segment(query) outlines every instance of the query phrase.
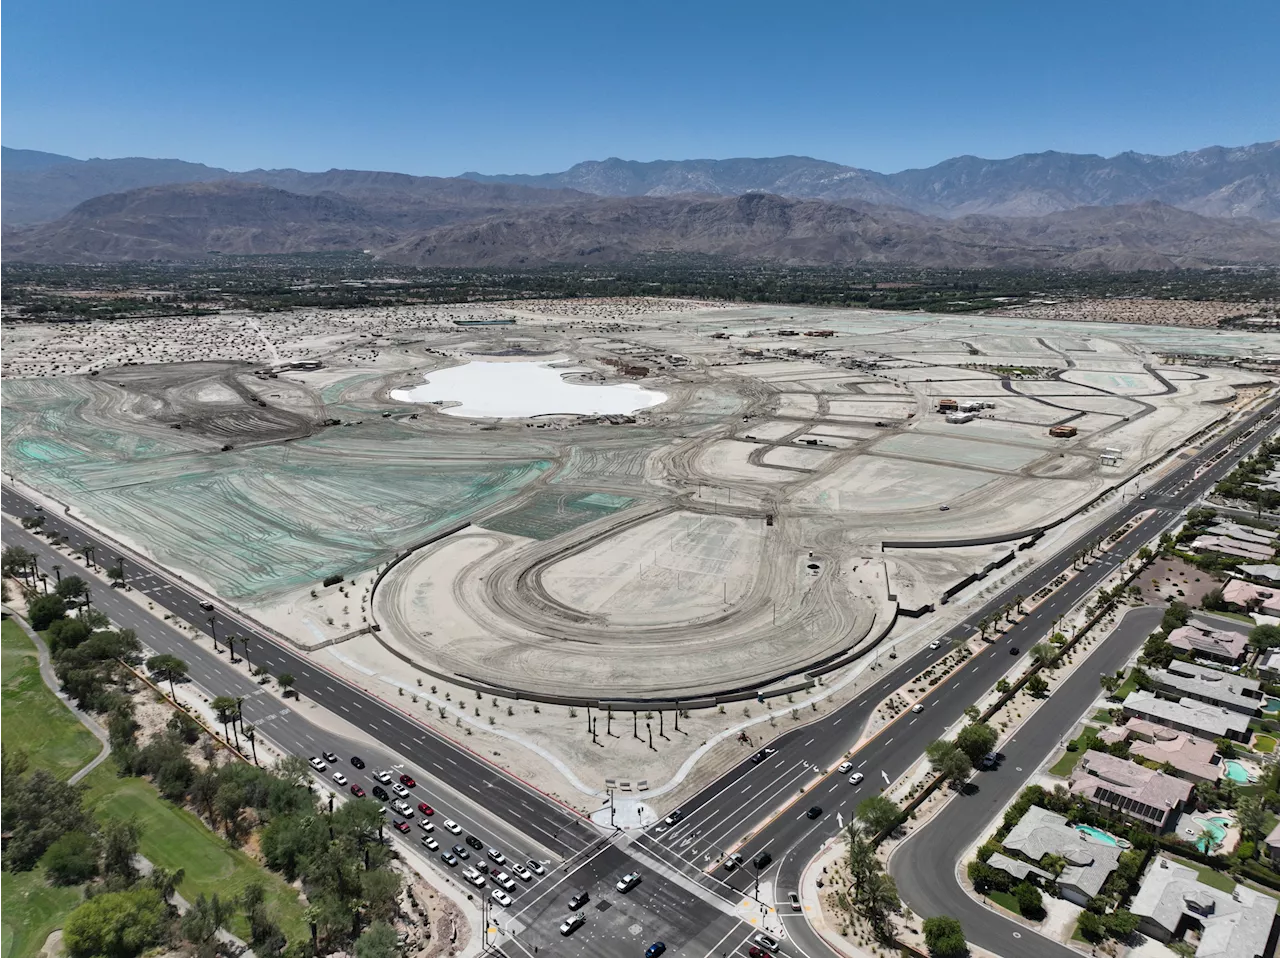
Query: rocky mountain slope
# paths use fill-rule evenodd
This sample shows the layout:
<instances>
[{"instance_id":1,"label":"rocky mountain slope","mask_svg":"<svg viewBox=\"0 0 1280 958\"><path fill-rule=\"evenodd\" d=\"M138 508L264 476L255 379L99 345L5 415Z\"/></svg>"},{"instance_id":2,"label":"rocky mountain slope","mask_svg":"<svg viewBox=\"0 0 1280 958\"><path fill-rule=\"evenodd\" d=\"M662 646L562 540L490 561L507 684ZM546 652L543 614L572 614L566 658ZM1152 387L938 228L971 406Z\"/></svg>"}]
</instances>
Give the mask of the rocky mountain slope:
<instances>
[{"instance_id":1,"label":"rocky mountain slope","mask_svg":"<svg viewBox=\"0 0 1280 958\"><path fill-rule=\"evenodd\" d=\"M1214 147L1165 157L1128 152L1112 157L1048 152L995 160L963 155L928 168L883 174L805 157L638 162L615 159L580 163L561 173L537 175L462 175L480 182L500 182L548 188L570 188L605 196L664 196L692 192L720 195L766 192L795 197L895 205L948 218L977 212L1008 216L1036 215L1079 207L1139 203L1152 199L1210 216L1244 216L1280 221L1280 140L1237 148Z\"/></svg>"},{"instance_id":2,"label":"rocky mountain slope","mask_svg":"<svg viewBox=\"0 0 1280 958\"><path fill-rule=\"evenodd\" d=\"M1280 264L1280 227L1254 221L1209 218L1158 203L1086 208L1036 217L969 216L947 220L888 206L803 200L758 193L735 197L600 198L570 193L539 204L553 193L535 188L446 180L442 186L356 174L298 174L329 177L333 190L305 194L251 182L227 181L146 188L91 199L53 223L5 231L3 254L8 261L71 262L200 258L213 253L271 253L364 248L390 260L418 265L490 266L617 262L652 253L673 252L800 264L900 263L939 267L1011 266L1080 268L1155 269L1231 263Z\"/></svg>"}]
</instances>

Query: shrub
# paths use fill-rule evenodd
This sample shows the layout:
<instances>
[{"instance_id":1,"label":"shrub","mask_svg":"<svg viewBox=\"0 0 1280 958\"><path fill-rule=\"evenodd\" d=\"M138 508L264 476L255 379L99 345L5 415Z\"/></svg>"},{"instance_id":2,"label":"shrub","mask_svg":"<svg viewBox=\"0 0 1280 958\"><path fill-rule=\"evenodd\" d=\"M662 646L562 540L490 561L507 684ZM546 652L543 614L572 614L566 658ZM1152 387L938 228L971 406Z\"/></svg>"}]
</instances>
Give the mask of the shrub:
<instances>
[{"instance_id":1,"label":"shrub","mask_svg":"<svg viewBox=\"0 0 1280 958\"><path fill-rule=\"evenodd\" d=\"M1038 888L1028 882L1024 881L1014 887L1013 894L1021 912L1024 917L1036 919L1044 916L1044 911L1042 895Z\"/></svg>"},{"instance_id":2,"label":"shrub","mask_svg":"<svg viewBox=\"0 0 1280 958\"><path fill-rule=\"evenodd\" d=\"M925 919L923 926L926 944L931 958L958 958L967 954L968 950L961 924L958 920L948 916L936 916Z\"/></svg>"},{"instance_id":3,"label":"shrub","mask_svg":"<svg viewBox=\"0 0 1280 958\"><path fill-rule=\"evenodd\" d=\"M1081 934L1086 940L1096 943L1105 937L1106 929L1103 918L1091 911L1086 910L1080 914L1077 926Z\"/></svg>"},{"instance_id":4,"label":"shrub","mask_svg":"<svg viewBox=\"0 0 1280 958\"><path fill-rule=\"evenodd\" d=\"M67 917L63 931L63 942L71 958L131 958L160 941L164 930L166 906L159 892L153 889L142 888L129 891L100 894L80 905Z\"/></svg>"},{"instance_id":5,"label":"shrub","mask_svg":"<svg viewBox=\"0 0 1280 958\"><path fill-rule=\"evenodd\" d=\"M51 883L56 886L81 885L96 876L98 866L97 854L92 837L82 831L72 831L63 835L50 845L41 859Z\"/></svg>"}]
</instances>

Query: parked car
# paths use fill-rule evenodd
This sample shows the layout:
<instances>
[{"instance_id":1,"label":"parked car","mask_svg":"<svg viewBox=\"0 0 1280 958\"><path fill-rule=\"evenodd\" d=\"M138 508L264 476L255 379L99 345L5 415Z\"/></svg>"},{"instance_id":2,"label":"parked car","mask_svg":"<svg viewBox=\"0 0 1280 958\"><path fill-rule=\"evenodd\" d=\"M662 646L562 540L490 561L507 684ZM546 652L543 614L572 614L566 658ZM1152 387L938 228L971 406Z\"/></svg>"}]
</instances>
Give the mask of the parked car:
<instances>
[{"instance_id":1,"label":"parked car","mask_svg":"<svg viewBox=\"0 0 1280 958\"><path fill-rule=\"evenodd\" d=\"M570 909L575 911L580 908L590 900L589 895L586 891L581 891L576 893L569 901L568 906Z\"/></svg>"},{"instance_id":2,"label":"parked car","mask_svg":"<svg viewBox=\"0 0 1280 958\"><path fill-rule=\"evenodd\" d=\"M309 758L309 763L313 769L319 772L323 772L327 770L327 764L322 759L313 756Z\"/></svg>"},{"instance_id":3,"label":"parked car","mask_svg":"<svg viewBox=\"0 0 1280 958\"><path fill-rule=\"evenodd\" d=\"M754 943L766 949L777 952L781 944L775 939L769 935L764 933L757 933L753 939Z\"/></svg>"},{"instance_id":4,"label":"parked car","mask_svg":"<svg viewBox=\"0 0 1280 958\"><path fill-rule=\"evenodd\" d=\"M640 883L641 877L638 872L633 871L625 875L617 881L615 886L618 892L626 893Z\"/></svg>"},{"instance_id":5,"label":"parked car","mask_svg":"<svg viewBox=\"0 0 1280 958\"><path fill-rule=\"evenodd\" d=\"M773 958L773 954L755 945L750 946L748 953L749 958Z\"/></svg>"},{"instance_id":6,"label":"parked car","mask_svg":"<svg viewBox=\"0 0 1280 958\"><path fill-rule=\"evenodd\" d=\"M653 943L646 949L645 958L657 958L666 952L666 946L664 942L659 941Z\"/></svg>"}]
</instances>

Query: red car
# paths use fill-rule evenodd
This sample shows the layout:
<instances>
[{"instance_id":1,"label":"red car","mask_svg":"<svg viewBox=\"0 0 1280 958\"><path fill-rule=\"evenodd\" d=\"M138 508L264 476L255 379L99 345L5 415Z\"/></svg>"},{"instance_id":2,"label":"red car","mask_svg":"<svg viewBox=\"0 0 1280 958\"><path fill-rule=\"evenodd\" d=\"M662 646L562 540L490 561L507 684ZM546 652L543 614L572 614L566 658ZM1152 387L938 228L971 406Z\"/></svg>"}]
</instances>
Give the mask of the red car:
<instances>
[{"instance_id":1,"label":"red car","mask_svg":"<svg viewBox=\"0 0 1280 958\"><path fill-rule=\"evenodd\" d=\"M360 785L353 783L350 787L351 794L358 798L364 798L366 793Z\"/></svg>"},{"instance_id":2,"label":"red car","mask_svg":"<svg viewBox=\"0 0 1280 958\"><path fill-rule=\"evenodd\" d=\"M771 954L760 947L752 945L750 948L748 953L751 958L772 958Z\"/></svg>"},{"instance_id":3,"label":"red car","mask_svg":"<svg viewBox=\"0 0 1280 958\"><path fill-rule=\"evenodd\" d=\"M405 821L399 821L394 822L394 828L402 833L410 833L410 825Z\"/></svg>"},{"instance_id":4,"label":"red car","mask_svg":"<svg viewBox=\"0 0 1280 958\"><path fill-rule=\"evenodd\" d=\"M409 774L402 774L399 779L401 784L409 788L416 787L416 782Z\"/></svg>"},{"instance_id":5,"label":"red car","mask_svg":"<svg viewBox=\"0 0 1280 958\"><path fill-rule=\"evenodd\" d=\"M424 802L420 802L417 806L418 810L425 816L431 816L434 814L434 810L431 806Z\"/></svg>"}]
</instances>

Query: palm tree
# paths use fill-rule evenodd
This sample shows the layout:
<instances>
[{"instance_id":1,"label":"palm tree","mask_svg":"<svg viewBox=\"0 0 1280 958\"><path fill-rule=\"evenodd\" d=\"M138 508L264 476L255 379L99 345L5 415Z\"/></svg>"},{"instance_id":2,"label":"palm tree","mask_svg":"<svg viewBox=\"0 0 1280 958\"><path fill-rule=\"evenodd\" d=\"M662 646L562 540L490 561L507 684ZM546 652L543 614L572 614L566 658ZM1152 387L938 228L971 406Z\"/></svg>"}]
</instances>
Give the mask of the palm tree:
<instances>
[{"instance_id":1,"label":"palm tree","mask_svg":"<svg viewBox=\"0 0 1280 958\"><path fill-rule=\"evenodd\" d=\"M238 661L235 655L234 644L236 637L233 633L225 637L225 641L229 649L230 655L230 663L234 664Z\"/></svg>"},{"instance_id":2,"label":"palm tree","mask_svg":"<svg viewBox=\"0 0 1280 958\"><path fill-rule=\"evenodd\" d=\"M250 744L254 763L259 765L256 753L256 725L250 724L246 726L243 726L243 730Z\"/></svg>"},{"instance_id":3,"label":"palm tree","mask_svg":"<svg viewBox=\"0 0 1280 958\"><path fill-rule=\"evenodd\" d=\"M95 546L90 543L85 543L80 548L81 554L85 557L86 563L90 568L94 568L93 558L95 551Z\"/></svg>"},{"instance_id":4,"label":"palm tree","mask_svg":"<svg viewBox=\"0 0 1280 958\"><path fill-rule=\"evenodd\" d=\"M249 658L249 649L251 636L247 635L240 638L245 660L251 673L252 671L252 664Z\"/></svg>"},{"instance_id":5,"label":"palm tree","mask_svg":"<svg viewBox=\"0 0 1280 958\"><path fill-rule=\"evenodd\" d=\"M209 625L213 642L214 651L218 653L219 649L216 632L216 616L211 615L207 620L207 624Z\"/></svg>"},{"instance_id":6,"label":"palm tree","mask_svg":"<svg viewBox=\"0 0 1280 958\"><path fill-rule=\"evenodd\" d=\"M188 668L187 663L175 656L168 654L159 654L148 659L146 664L148 669L154 674L163 679L167 678L170 684L171 696L176 704L176 693L174 689L174 681L187 678Z\"/></svg>"},{"instance_id":7,"label":"palm tree","mask_svg":"<svg viewBox=\"0 0 1280 958\"><path fill-rule=\"evenodd\" d=\"M56 579L56 584L60 585L61 581L61 577L60 572L61 568L62 568L60 564L53 564L51 567L55 575ZM56 585L55 590L56 592Z\"/></svg>"},{"instance_id":8,"label":"palm tree","mask_svg":"<svg viewBox=\"0 0 1280 958\"><path fill-rule=\"evenodd\" d=\"M217 714L217 718L224 728L224 739L231 739L228 730L228 725L231 721L233 713L237 708L237 702L235 698L223 695L215 697L209 705ZM234 733L234 723L232 723L232 730ZM236 741L238 750L238 735Z\"/></svg>"}]
</instances>

